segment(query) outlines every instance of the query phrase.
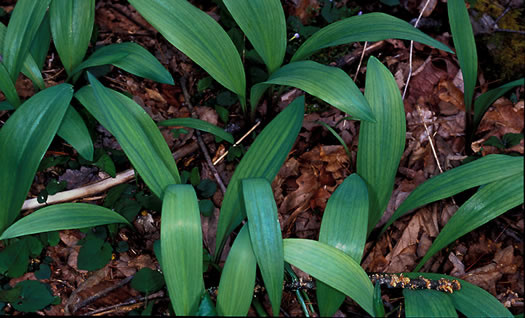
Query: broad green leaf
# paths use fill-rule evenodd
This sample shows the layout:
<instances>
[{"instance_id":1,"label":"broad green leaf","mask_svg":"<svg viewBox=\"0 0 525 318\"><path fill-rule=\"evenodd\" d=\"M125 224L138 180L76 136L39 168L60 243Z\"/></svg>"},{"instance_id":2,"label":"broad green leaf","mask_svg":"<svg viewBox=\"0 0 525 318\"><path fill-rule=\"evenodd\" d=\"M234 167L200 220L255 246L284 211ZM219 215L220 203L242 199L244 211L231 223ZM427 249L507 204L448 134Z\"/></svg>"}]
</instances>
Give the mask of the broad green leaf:
<instances>
[{"instance_id":1,"label":"broad green leaf","mask_svg":"<svg viewBox=\"0 0 525 318\"><path fill-rule=\"evenodd\" d=\"M242 62L235 46L227 34L217 22L207 14L195 7L185 0L174 1L168 0L154 0L150 1L130 0L132 6L174 46L203 68L207 72L218 82L238 95L242 106L245 107L245 75Z\"/></svg>"},{"instance_id":2,"label":"broad green leaf","mask_svg":"<svg viewBox=\"0 0 525 318\"><path fill-rule=\"evenodd\" d=\"M45 85L39 68L37 64L32 57L31 53L28 53L23 63L21 72L30 79L31 79L35 86L36 87L41 90L45 89ZM7 31L7 27L0 22L0 55L3 55L3 46L5 35ZM13 83L17 82L10 79L9 75L5 80L9 79Z\"/></svg>"},{"instance_id":3,"label":"broad green leaf","mask_svg":"<svg viewBox=\"0 0 525 318\"><path fill-rule=\"evenodd\" d=\"M376 283L374 287L374 317L385 317L385 311L383 303L381 296L381 285Z\"/></svg>"},{"instance_id":4,"label":"broad green leaf","mask_svg":"<svg viewBox=\"0 0 525 318\"><path fill-rule=\"evenodd\" d=\"M450 49L439 41L433 39L417 29L410 24L398 18L382 13L370 13L359 16L354 16L331 24L323 28L314 34L300 46L292 58L290 62L306 59L314 53L321 49L329 47L353 42L364 41L378 41L388 39L398 39L411 40L432 46L441 50L452 53Z\"/></svg>"},{"instance_id":5,"label":"broad green leaf","mask_svg":"<svg viewBox=\"0 0 525 318\"><path fill-rule=\"evenodd\" d=\"M285 17L281 2L278 0L253 0L247 1L229 0L225 0L224 3L234 19L248 38L259 55L265 63L270 74L279 68L283 61L286 49L286 24Z\"/></svg>"},{"instance_id":6,"label":"broad green leaf","mask_svg":"<svg viewBox=\"0 0 525 318\"><path fill-rule=\"evenodd\" d=\"M467 115L470 111L472 106L474 91L477 79L477 73L478 63L476 46L473 32L468 12L464 0L451 0L447 2L448 15L453 41L463 77L464 85L464 98Z\"/></svg>"},{"instance_id":7,"label":"broad green leaf","mask_svg":"<svg viewBox=\"0 0 525 318\"><path fill-rule=\"evenodd\" d=\"M125 223L130 225L128 221L119 214L111 210L97 205L82 203L65 203L45 207L34 212L29 215L22 218L5 230L0 237L1 240L27 235L58 230L75 229L91 227L108 224L119 223Z\"/></svg>"},{"instance_id":8,"label":"broad green leaf","mask_svg":"<svg viewBox=\"0 0 525 318\"><path fill-rule=\"evenodd\" d=\"M355 301L366 311L372 316L374 313L373 304L374 292L374 288L366 273L357 262L343 252L326 244L316 241L304 239L283 239L285 261L295 266L319 280L343 293L351 298Z\"/></svg>"},{"instance_id":9,"label":"broad green leaf","mask_svg":"<svg viewBox=\"0 0 525 318\"><path fill-rule=\"evenodd\" d=\"M39 27L37 32L31 44L30 51L31 56L34 58L35 62L40 70L42 70L49 50L51 38L49 11L45 16L42 22Z\"/></svg>"},{"instance_id":10,"label":"broad green leaf","mask_svg":"<svg viewBox=\"0 0 525 318\"><path fill-rule=\"evenodd\" d=\"M29 0L18 0L11 15L5 36L3 46L3 59L12 81L15 82L26 58L29 53L29 49L34 37L37 33L45 14L48 6L51 0L43 0L39 1Z\"/></svg>"},{"instance_id":11,"label":"broad green leaf","mask_svg":"<svg viewBox=\"0 0 525 318\"><path fill-rule=\"evenodd\" d=\"M89 73L88 74L91 86L85 86L74 95L90 112L117 140L133 165L153 193L159 198L163 198L164 189L171 184L180 183L180 177L175 162L167 145L156 125L146 112L132 100L124 95L105 87Z\"/></svg>"},{"instance_id":12,"label":"broad green leaf","mask_svg":"<svg viewBox=\"0 0 525 318\"><path fill-rule=\"evenodd\" d=\"M267 125L255 140L236 168L223 199L221 210L218 223L215 254L216 260L220 256L223 246L228 235L239 225L246 215L244 208L241 203L241 180L245 178L265 178L268 182L272 182L286 158L294 143L302 125L304 113L304 95L297 98L289 105Z\"/></svg>"},{"instance_id":13,"label":"broad green leaf","mask_svg":"<svg viewBox=\"0 0 525 318\"><path fill-rule=\"evenodd\" d=\"M162 268L164 273L169 294L175 313L179 316L187 316L195 314L198 310L202 294L204 293L204 285L202 269L203 263L201 222L196 193L191 185L169 185L165 191L162 208L161 237Z\"/></svg>"},{"instance_id":14,"label":"broad green leaf","mask_svg":"<svg viewBox=\"0 0 525 318\"><path fill-rule=\"evenodd\" d=\"M388 204L392 192L399 163L404 150L406 129L404 108L399 89L390 71L376 58L370 56L367 66L365 95L371 107L376 119L376 123L362 122L360 127L357 157L357 172L363 179L368 187L369 206L368 233L372 230L383 214Z\"/></svg>"},{"instance_id":15,"label":"broad green leaf","mask_svg":"<svg viewBox=\"0 0 525 318\"><path fill-rule=\"evenodd\" d=\"M446 293L434 290L417 290L403 289L403 295L405 298L405 313L406 317L458 317L456 310L452 301Z\"/></svg>"},{"instance_id":16,"label":"broad green leaf","mask_svg":"<svg viewBox=\"0 0 525 318\"><path fill-rule=\"evenodd\" d=\"M452 301L456 309L466 316L471 317L513 317L509 310L502 305L496 298L486 291L479 287L460 279L451 276L433 273L422 273L415 272L411 273L403 273L403 275L412 279L417 278L421 276L430 279L438 280L442 278L459 281L461 285L461 289L450 294L446 294Z\"/></svg>"},{"instance_id":17,"label":"broad green leaf","mask_svg":"<svg viewBox=\"0 0 525 318\"><path fill-rule=\"evenodd\" d=\"M144 293L149 294L153 293L161 289L165 284L165 282L162 274L157 271L151 269L147 267L144 267L137 272L134 276L130 284L132 288Z\"/></svg>"},{"instance_id":18,"label":"broad green leaf","mask_svg":"<svg viewBox=\"0 0 525 318\"><path fill-rule=\"evenodd\" d=\"M16 108L21 104L21 102L17 93L16 88L13 82L10 78L9 74L3 63L0 62L0 91L3 93L10 105Z\"/></svg>"},{"instance_id":19,"label":"broad green leaf","mask_svg":"<svg viewBox=\"0 0 525 318\"><path fill-rule=\"evenodd\" d=\"M358 263L360 263L366 241L369 204L367 186L358 174L351 174L337 188L329 199L326 206L323 216L318 241L337 248L354 259ZM317 282L317 296L320 313L321 316L333 316L344 300L345 295L321 282Z\"/></svg>"},{"instance_id":20,"label":"broad green leaf","mask_svg":"<svg viewBox=\"0 0 525 318\"><path fill-rule=\"evenodd\" d=\"M86 124L78 112L71 106L69 106L61 125L58 131L58 135L75 148L82 157L87 160L93 160L94 146Z\"/></svg>"},{"instance_id":21,"label":"broad green leaf","mask_svg":"<svg viewBox=\"0 0 525 318\"><path fill-rule=\"evenodd\" d=\"M274 84L292 86L303 90L308 93L321 99L344 112L358 119L370 121L374 121L374 116L367 101L349 76L339 68L327 66L311 61L301 61L288 64L282 67L273 73L267 81L257 84L252 88L250 102L251 102L252 112L256 107L264 91L270 84Z\"/></svg>"},{"instance_id":22,"label":"broad green leaf","mask_svg":"<svg viewBox=\"0 0 525 318\"><path fill-rule=\"evenodd\" d=\"M462 205L450 219L434 241L432 245L418 265L415 270L419 270L427 260L440 250L458 238L471 231L488 222L512 208L516 207L524 202L524 186L523 165L521 173L484 185L468 200Z\"/></svg>"},{"instance_id":23,"label":"broad green leaf","mask_svg":"<svg viewBox=\"0 0 525 318\"><path fill-rule=\"evenodd\" d=\"M217 311L220 316L246 316L249 310L252 301L256 275L256 260L250 240L248 225L244 225L235 240L230 250L221 274L217 299Z\"/></svg>"},{"instance_id":24,"label":"broad green leaf","mask_svg":"<svg viewBox=\"0 0 525 318\"><path fill-rule=\"evenodd\" d=\"M50 26L54 44L60 57L61 61L69 76L73 70L83 59L88 48L94 25L95 5L95 0L52 0L50 7Z\"/></svg>"},{"instance_id":25,"label":"broad green leaf","mask_svg":"<svg viewBox=\"0 0 525 318\"><path fill-rule=\"evenodd\" d=\"M147 50L138 44L131 42L124 42L126 43L111 44L103 47L97 50L86 60L73 70L74 74L86 68L108 64L112 64L132 74L162 83L174 85L173 77L156 58Z\"/></svg>"},{"instance_id":26,"label":"broad green leaf","mask_svg":"<svg viewBox=\"0 0 525 318\"><path fill-rule=\"evenodd\" d=\"M15 111L0 130L0 161L2 165L0 172L0 233L12 223L18 215L30 187L39 164L57 131L64 116L73 94L72 86L67 84L61 84L42 91L34 95Z\"/></svg>"},{"instance_id":27,"label":"broad green leaf","mask_svg":"<svg viewBox=\"0 0 525 318\"><path fill-rule=\"evenodd\" d=\"M249 231L253 250L271 303L274 316L279 316L282 294L282 288L284 280L284 265L282 235L277 213L277 208L270 183L264 178L242 179L242 187L244 204L248 221Z\"/></svg>"},{"instance_id":28,"label":"broad green leaf","mask_svg":"<svg viewBox=\"0 0 525 318\"><path fill-rule=\"evenodd\" d=\"M517 80L507 83L499 87L486 92L479 96L474 102L474 121L473 125L474 133L477 128L483 116L491 104L514 87L524 85L524 78L522 78Z\"/></svg>"},{"instance_id":29,"label":"broad green leaf","mask_svg":"<svg viewBox=\"0 0 525 318\"><path fill-rule=\"evenodd\" d=\"M229 133L218 127L205 121L199 119L189 118L175 118L156 123L160 126L181 126L196 129L210 133L227 141L233 144L234 142L233 136Z\"/></svg>"},{"instance_id":30,"label":"broad green leaf","mask_svg":"<svg viewBox=\"0 0 525 318\"><path fill-rule=\"evenodd\" d=\"M523 167L524 161L523 157L514 157L506 155L492 154L466 164L447 171L426 181L415 189L402 203L384 226L381 233L382 233L396 220L408 212L429 203L446 198L471 188L505 178L519 173L523 173Z\"/></svg>"}]
</instances>

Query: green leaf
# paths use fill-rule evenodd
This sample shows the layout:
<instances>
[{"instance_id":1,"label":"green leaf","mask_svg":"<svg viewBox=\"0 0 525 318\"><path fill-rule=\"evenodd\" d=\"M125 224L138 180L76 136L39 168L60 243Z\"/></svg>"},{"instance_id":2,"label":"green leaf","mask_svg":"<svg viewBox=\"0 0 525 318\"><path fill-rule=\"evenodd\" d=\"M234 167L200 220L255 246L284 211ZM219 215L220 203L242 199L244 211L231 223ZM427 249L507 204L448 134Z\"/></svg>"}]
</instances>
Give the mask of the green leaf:
<instances>
[{"instance_id":1,"label":"green leaf","mask_svg":"<svg viewBox=\"0 0 525 318\"><path fill-rule=\"evenodd\" d=\"M199 119L189 118L175 118L156 123L160 126L181 126L196 129L210 133L223 139L227 141L232 144L234 143L233 136L229 133L218 127L205 121Z\"/></svg>"},{"instance_id":2,"label":"green leaf","mask_svg":"<svg viewBox=\"0 0 525 318\"><path fill-rule=\"evenodd\" d=\"M304 95L297 98L269 123L258 136L240 162L235 171L231 179L224 197L218 223L215 254L216 260L220 255L227 236L241 223L246 214L241 203L241 180L245 178L256 178L261 177L265 178L268 182L272 182L286 158L293 145L302 125L304 113Z\"/></svg>"},{"instance_id":3,"label":"green leaf","mask_svg":"<svg viewBox=\"0 0 525 318\"><path fill-rule=\"evenodd\" d=\"M0 232L10 225L18 215L30 187L39 164L57 131L69 104L73 93L72 86L68 84L60 84L37 93L15 111L0 130L0 161L2 165L0 172Z\"/></svg>"},{"instance_id":4,"label":"green leaf","mask_svg":"<svg viewBox=\"0 0 525 318\"><path fill-rule=\"evenodd\" d=\"M173 79L169 72L164 67L150 52L138 44L131 42L124 42L126 43L111 44L103 47L95 51L88 59L83 62L72 73L76 73L83 69L90 67L108 64L112 64L132 74L158 82L173 85L174 83Z\"/></svg>"},{"instance_id":5,"label":"green leaf","mask_svg":"<svg viewBox=\"0 0 525 318\"><path fill-rule=\"evenodd\" d=\"M24 280L17 284L15 288L21 287L21 291L17 301L10 304L17 310L23 312L35 312L44 308L53 302L54 298L50 291L50 289L47 285L35 280Z\"/></svg>"},{"instance_id":6,"label":"green leaf","mask_svg":"<svg viewBox=\"0 0 525 318\"><path fill-rule=\"evenodd\" d=\"M385 317L385 311L383 303L381 296L381 288L380 284L375 284L374 289L374 317Z\"/></svg>"},{"instance_id":7,"label":"green leaf","mask_svg":"<svg viewBox=\"0 0 525 318\"><path fill-rule=\"evenodd\" d=\"M22 286L17 286L17 287L10 289L8 289L0 290L0 301L3 302L15 302L18 300L22 290Z\"/></svg>"},{"instance_id":8,"label":"green leaf","mask_svg":"<svg viewBox=\"0 0 525 318\"><path fill-rule=\"evenodd\" d=\"M347 155L350 159L352 158L351 154L345 142L342 138L342 137L338 135L336 131L331 127L329 125L322 121L317 121L315 122L321 125L329 131L339 142L343 147L344 148Z\"/></svg>"},{"instance_id":9,"label":"green leaf","mask_svg":"<svg viewBox=\"0 0 525 318\"><path fill-rule=\"evenodd\" d=\"M245 107L245 75L242 63L236 48L227 34L217 22L207 14L195 7L185 0L174 1L166 0L154 0L145 2L141 0L129 0L133 7L173 45L205 70L218 82L238 95L242 106Z\"/></svg>"},{"instance_id":10,"label":"green leaf","mask_svg":"<svg viewBox=\"0 0 525 318\"><path fill-rule=\"evenodd\" d=\"M458 317L458 316L453 303L449 296L445 293L434 290L417 290L403 289L403 295L405 298L405 313L406 317Z\"/></svg>"},{"instance_id":11,"label":"green leaf","mask_svg":"<svg viewBox=\"0 0 525 318\"><path fill-rule=\"evenodd\" d=\"M28 56L30 47L34 37L37 33L40 25L46 13L47 8L51 0L33 1L35 0L18 0L11 15L3 43L3 57L7 69L10 75L11 80L15 82L26 58Z\"/></svg>"},{"instance_id":12,"label":"green leaf","mask_svg":"<svg viewBox=\"0 0 525 318\"><path fill-rule=\"evenodd\" d=\"M429 273L422 273L414 272L412 273L403 273L403 275L412 279L417 278L421 276L430 279L438 280L442 278L459 281L461 285L461 289L450 294L446 294L452 301L456 309L466 316L471 317L513 317L509 310L502 305L496 298L486 291L481 288L460 279L450 276L441 274Z\"/></svg>"},{"instance_id":13,"label":"green leaf","mask_svg":"<svg viewBox=\"0 0 525 318\"><path fill-rule=\"evenodd\" d=\"M415 270L419 270L427 260L440 250L458 238L499 216L500 215L524 202L524 188L523 165L521 173L484 185L468 200L462 205L450 219L434 241L432 245L418 265Z\"/></svg>"},{"instance_id":14,"label":"green leaf","mask_svg":"<svg viewBox=\"0 0 525 318\"><path fill-rule=\"evenodd\" d=\"M95 0L52 0L50 7L50 26L54 44L60 58L69 76L76 66L82 62L88 48L94 25L95 7Z\"/></svg>"},{"instance_id":15,"label":"green leaf","mask_svg":"<svg viewBox=\"0 0 525 318\"><path fill-rule=\"evenodd\" d=\"M271 303L274 316L278 316L280 308L282 295L282 288L284 280L284 267L282 235L277 213L277 208L270 183L264 178L242 179L242 188L244 201L253 251L260 269L263 280Z\"/></svg>"},{"instance_id":16,"label":"green leaf","mask_svg":"<svg viewBox=\"0 0 525 318\"><path fill-rule=\"evenodd\" d=\"M255 0L245 1L225 0L224 3L234 19L248 38L257 52L264 61L268 69L269 73L273 73L282 64L286 49L286 24L284 12L280 0Z\"/></svg>"},{"instance_id":17,"label":"green leaf","mask_svg":"<svg viewBox=\"0 0 525 318\"><path fill-rule=\"evenodd\" d=\"M48 12L40 25L31 45L30 49L30 53L39 69L42 70L49 50L51 37L49 12Z\"/></svg>"},{"instance_id":18,"label":"green leaf","mask_svg":"<svg viewBox=\"0 0 525 318\"><path fill-rule=\"evenodd\" d=\"M164 189L171 184L179 183L180 179L176 165L168 146L154 122L144 110L132 100L124 95L105 87L88 72L88 76L92 86L85 86L74 95L90 112L117 140L133 165L150 189L157 197L162 198Z\"/></svg>"},{"instance_id":19,"label":"green leaf","mask_svg":"<svg viewBox=\"0 0 525 318\"><path fill-rule=\"evenodd\" d=\"M217 310L219 315L224 316L244 316L248 313L253 296L253 290L255 285L256 271L256 259L251 244L248 225L244 225L235 240L231 248L222 271L217 299Z\"/></svg>"},{"instance_id":20,"label":"green leaf","mask_svg":"<svg viewBox=\"0 0 525 318\"><path fill-rule=\"evenodd\" d=\"M69 106L57 134L72 146L85 159L91 161L93 160L94 146L88 129L80 114L71 106Z\"/></svg>"},{"instance_id":21,"label":"green leaf","mask_svg":"<svg viewBox=\"0 0 525 318\"><path fill-rule=\"evenodd\" d=\"M115 178L116 174L116 168L114 163L109 155L105 154L104 154L92 165L96 166L107 173L113 178Z\"/></svg>"},{"instance_id":22,"label":"green leaf","mask_svg":"<svg viewBox=\"0 0 525 318\"><path fill-rule=\"evenodd\" d=\"M360 263L365 245L367 234L368 213L369 205L367 187L363 180L356 174L352 174L346 178L342 184L338 186L328 201L323 215L319 237L319 242L324 243L337 248L354 259L358 263ZM317 296L320 313L321 316L333 316L344 300L345 295L321 282L317 283Z\"/></svg>"},{"instance_id":23,"label":"green leaf","mask_svg":"<svg viewBox=\"0 0 525 318\"><path fill-rule=\"evenodd\" d=\"M370 104L376 118L376 123L362 122L360 127L357 157L357 172L363 179L368 187L369 202L368 233L372 230L383 214L387 206L393 190L395 176L404 150L406 129L404 107L398 87L390 71L374 57L370 57L367 66L365 96Z\"/></svg>"},{"instance_id":24,"label":"green leaf","mask_svg":"<svg viewBox=\"0 0 525 318\"><path fill-rule=\"evenodd\" d=\"M523 78L507 83L499 87L486 92L481 95L475 100L474 105L474 116L473 125L474 133L477 128L483 116L487 110L492 104L495 101L514 87L524 85L524 78Z\"/></svg>"},{"instance_id":25,"label":"green leaf","mask_svg":"<svg viewBox=\"0 0 525 318\"><path fill-rule=\"evenodd\" d=\"M371 315L374 315L373 303L374 293L374 288L366 273L357 262L343 252L326 244L317 241L302 239L284 239L284 257L285 261L295 266L319 280L345 294L355 301L366 311Z\"/></svg>"},{"instance_id":26,"label":"green leaf","mask_svg":"<svg viewBox=\"0 0 525 318\"><path fill-rule=\"evenodd\" d=\"M447 2L448 15L453 41L463 77L464 85L464 98L467 114L470 114L477 77L478 60L476 46L473 32L468 12L464 0L451 0Z\"/></svg>"},{"instance_id":27,"label":"green leaf","mask_svg":"<svg viewBox=\"0 0 525 318\"><path fill-rule=\"evenodd\" d=\"M411 40L432 46L441 50L452 53L450 49L439 41L433 39L417 29L410 24L402 20L383 13L370 13L359 16L354 16L331 24L323 28L315 33L302 44L292 57L291 62L306 59L314 53L321 49L329 47L353 42L366 41L378 41L388 39L398 39Z\"/></svg>"},{"instance_id":28,"label":"green leaf","mask_svg":"<svg viewBox=\"0 0 525 318\"><path fill-rule=\"evenodd\" d=\"M5 230L0 237L0 240L38 233L59 230L84 228L107 224L120 223L124 223L130 225L128 221L116 212L100 206L83 203L63 203L42 208L22 218Z\"/></svg>"},{"instance_id":29,"label":"green leaf","mask_svg":"<svg viewBox=\"0 0 525 318\"><path fill-rule=\"evenodd\" d=\"M163 276L157 271L155 271L147 267L144 267L137 272L130 283L131 287L139 291L144 293L149 294L153 293L161 289L165 284Z\"/></svg>"},{"instance_id":30,"label":"green leaf","mask_svg":"<svg viewBox=\"0 0 525 318\"><path fill-rule=\"evenodd\" d=\"M10 277L19 277L26 273L28 267L30 254L31 254L29 246L30 245L27 239L23 238L23 239L12 242L0 252L0 274Z\"/></svg>"},{"instance_id":31,"label":"green leaf","mask_svg":"<svg viewBox=\"0 0 525 318\"><path fill-rule=\"evenodd\" d=\"M506 155L492 154L447 171L426 181L415 189L402 203L384 226L381 232L382 233L396 220L408 212L429 203L446 198L471 188L505 178L519 173L523 173L523 157L514 157Z\"/></svg>"},{"instance_id":32,"label":"green leaf","mask_svg":"<svg viewBox=\"0 0 525 318\"><path fill-rule=\"evenodd\" d=\"M3 63L0 62L0 91L3 93L10 105L16 108L21 104L16 88L13 82L10 78L9 74Z\"/></svg>"},{"instance_id":33,"label":"green leaf","mask_svg":"<svg viewBox=\"0 0 525 318\"><path fill-rule=\"evenodd\" d=\"M80 249L78 255L77 263L78 269L90 271L98 270L102 268L107 264L108 264L112 257L112 252L113 250L110 244L106 242L102 239L95 237L87 239Z\"/></svg>"},{"instance_id":34,"label":"green leaf","mask_svg":"<svg viewBox=\"0 0 525 318\"><path fill-rule=\"evenodd\" d=\"M214 305L209 293L205 293L199 306L199 309L196 315L197 316L202 316L215 317L217 316L217 312Z\"/></svg>"},{"instance_id":35,"label":"green leaf","mask_svg":"<svg viewBox=\"0 0 525 318\"><path fill-rule=\"evenodd\" d=\"M339 68L327 66L311 61L301 61L288 64L282 67L273 73L267 81L257 84L252 88L250 100L252 109L254 111L265 89L272 84L284 85L296 87L303 90L308 93L321 99L344 112L349 114L357 119L370 121L374 121L374 116L367 101L349 76Z\"/></svg>"},{"instance_id":36,"label":"green leaf","mask_svg":"<svg viewBox=\"0 0 525 318\"><path fill-rule=\"evenodd\" d=\"M185 316L192 315L197 312L204 289L204 284L202 270L203 263L201 222L197 198L192 185L171 185L166 188L162 209L161 235L162 267L171 301L176 314Z\"/></svg>"}]
</instances>

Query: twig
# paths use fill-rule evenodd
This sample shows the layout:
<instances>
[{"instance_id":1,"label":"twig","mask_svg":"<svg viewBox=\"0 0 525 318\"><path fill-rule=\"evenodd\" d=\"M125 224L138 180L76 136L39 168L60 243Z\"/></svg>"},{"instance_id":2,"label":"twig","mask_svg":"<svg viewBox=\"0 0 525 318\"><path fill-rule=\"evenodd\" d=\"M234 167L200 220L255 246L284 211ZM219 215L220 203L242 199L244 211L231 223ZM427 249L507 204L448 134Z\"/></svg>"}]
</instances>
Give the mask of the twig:
<instances>
[{"instance_id":1,"label":"twig","mask_svg":"<svg viewBox=\"0 0 525 318\"><path fill-rule=\"evenodd\" d=\"M239 145L251 132L259 126L261 122L259 121L246 133L236 142L234 143L233 147L235 147ZM228 153L229 151L224 152L219 158L214 161L213 164L214 165L218 164Z\"/></svg>"},{"instance_id":2,"label":"twig","mask_svg":"<svg viewBox=\"0 0 525 318\"><path fill-rule=\"evenodd\" d=\"M499 32L516 33L518 34L525 35L525 31L519 30L515 30L499 28L495 28L494 31Z\"/></svg>"},{"instance_id":3,"label":"twig","mask_svg":"<svg viewBox=\"0 0 525 318\"><path fill-rule=\"evenodd\" d=\"M417 110L425 129L428 136L429 141L434 158L438 166L438 168L441 173L443 173L443 169L442 168L436 152L434 144L428 128L426 124L422 115L421 109L420 109L419 105L416 105Z\"/></svg>"},{"instance_id":4,"label":"twig","mask_svg":"<svg viewBox=\"0 0 525 318\"><path fill-rule=\"evenodd\" d=\"M82 314L82 316L102 315L106 315L115 312L119 308L134 305L136 305L129 309L132 310L141 306L147 301L154 300L169 300L169 298L164 296L164 292L159 292L146 296L136 297L138 298L133 298L123 303L112 305L107 307L101 308Z\"/></svg>"},{"instance_id":5,"label":"twig","mask_svg":"<svg viewBox=\"0 0 525 318\"><path fill-rule=\"evenodd\" d=\"M353 79L355 83L355 81L359 71L362 64L363 59L368 45L368 41L366 41L363 47L358 66L356 70L356 72Z\"/></svg>"},{"instance_id":6,"label":"twig","mask_svg":"<svg viewBox=\"0 0 525 318\"><path fill-rule=\"evenodd\" d=\"M403 93L402 98L404 101L407 90L412 74L412 63L413 47L414 41L410 41L409 61L409 73L405 85ZM417 26L430 1L431 0L427 0L418 17L414 25L415 29Z\"/></svg>"},{"instance_id":7,"label":"twig","mask_svg":"<svg viewBox=\"0 0 525 318\"><path fill-rule=\"evenodd\" d=\"M107 190L117 185L128 182L135 177L135 173L133 169L129 169L117 174L115 178L110 177L89 185L75 189L56 193L56 194L48 196L46 203L39 203L36 198L29 199L25 201L21 210L26 210L39 208L47 205L73 201L74 200L88 197ZM198 144L195 142L185 146L173 153L174 159L177 160L189 154L195 152L198 148ZM212 136L204 136L205 141L207 139L211 140Z\"/></svg>"},{"instance_id":8,"label":"twig","mask_svg":"<svg viewBox=\"0 0 525 318\"><path fill-rule=\"evenodd\" d=\"M89 297L88 297L78 304L74 306L73 311L72 309L71 313L75 313L77 311L81 308L88 305L112 292L112 291L122 287L128 283L133 279L134 275L131 275L120 281L115 285L109 287Z\"/></svg>"},{"instance_id":9,"label":"twig","mask_svg":"<svg viewBox=\"0 0 525 318\"><path fill-rule=\"evenodd\" d=\"M195 130L195 132L199 146L204 155L205 159L217 182L223 194L226 193L226 188L221 178L212 161L207 148L202 139L201 134L199 130ZM183 75L180 79L180 83L184 96L186 105L187 105L193 118L197 117L196 113L193 111L193 107L190 100L190 96L185 83L185 78Z\"/></svg>"}]
</instances>

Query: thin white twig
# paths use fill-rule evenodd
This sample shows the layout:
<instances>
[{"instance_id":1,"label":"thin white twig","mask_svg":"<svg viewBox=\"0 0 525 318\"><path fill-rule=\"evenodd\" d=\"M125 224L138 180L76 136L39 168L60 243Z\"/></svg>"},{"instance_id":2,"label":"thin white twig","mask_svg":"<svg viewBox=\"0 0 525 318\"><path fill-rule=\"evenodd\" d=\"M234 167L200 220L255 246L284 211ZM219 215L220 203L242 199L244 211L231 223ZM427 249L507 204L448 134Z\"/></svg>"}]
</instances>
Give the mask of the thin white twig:
<instances>
[{"instance_id":1,"label":"thin white twig","mask_svg":"<svg viewBox=\"0 0 525 318\"><path fill-rule=\"evenodd\" d=\"M257 122L250 130L241 137L238 141L234 143L233 147L235 147L239 145L248 135L260 125L260 122ZM224 153L217 159L213 162L213 165L217 165L228 153L230 151L227 151Z\"/></svg>"},{"instance_id":2,"label":"thin white twig","mask_svg":"<svg viewBox=\"0 0 525 318\"><path fill-rule=\"evenodd\" d=\"M406 95L407 90L412 74L412 63L413 47L414 41L410 41L409 61L409 73L405 85L402 97L403 101L404 100ZM431 0L427 0L416 21L414 25L415 28L417 28L419 22L428 5L430 1Z\"/></svg>"}]
</instances>

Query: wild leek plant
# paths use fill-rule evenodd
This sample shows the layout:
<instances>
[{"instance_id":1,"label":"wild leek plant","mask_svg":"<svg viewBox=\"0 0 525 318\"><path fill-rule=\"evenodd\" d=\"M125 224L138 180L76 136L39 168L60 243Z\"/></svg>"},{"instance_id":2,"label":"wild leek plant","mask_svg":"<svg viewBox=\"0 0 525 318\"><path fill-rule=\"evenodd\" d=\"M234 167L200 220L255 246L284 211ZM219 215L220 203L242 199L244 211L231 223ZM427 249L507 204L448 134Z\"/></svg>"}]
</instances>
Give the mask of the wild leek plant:
<instances>
[{"instance_id":1,"label":"wild leek plant","mask_svg":"<svg viewBox=\"0 0 525 318\"><path fill-rule=\"evenodd\" d=\"M246 315L250 307L258 267L270 300L273 315L279 315L285 264L292 264L319 280L317 295L321 315L332 315L348 295L373 317L384 313L379 288L374 286L360 265L365 242L384 212L391 195L405 140L405 118L400 92L391 73L373 56L368 61L364 97L343 70L303 60L322 48L354 41L375 41L391 37L419 41L450 52L448 48L399 19L384 14L372 13L336 22L319 31L301 46L287 65L282 66L286 45L284 13L278 0L223 1L267 66L270 76L266 81L254 85L249 94L252 115L261 96L268 86L277 84L298 87L361 120L356 173L347 177L330 198L323 216L319 241L299 239L283 239L277 216L277 209L270 185L291 150L301 128L304 114L304 96L296 98L262 130L238 165L231 179L222 204L215 247L215 262L219 260L227 237L244 222L233 242L220 278L216 309L218 315ZM0 64L0 87L15 110L0 131L0 161L5 169L0 170L0 238L5 240L46 231L75 228L127 221L118 214L105 208L84 204L62 204L43 208L15 222L39 164L54 136L66 123L71 100L74 96L117 140L130 161L152 193L162 200L161 246L159 258L174 311L178 315L196 315L203 304L213 307L204 289L201 222L195 190L189 185L182 185L176 164L156 125L143 109L131 99L102 85L96 77L87 71L88 84L74 93L71 84L62 84L43 90L22 103L14 90L14 82L27 60L32 60L29 44L42 25L48 25L71 83L80 79L78 71L90 66L111 63L134 74L162 81L167 71L128 44L97 50L82 63L85 52L67 50L79 40L58 29L77 22L85 40L92 20L79 16L81 0L65 3L61 0L33 1L19 0L0 44L5 62ZM473 187L482 186L458 211L443 230L417 268L433 254L460 236L523 202L523 157L491 155L432 178L416 189L397 211L392 220L413 209ZM173 44L205 69L217 81L238 95L241 105L246 109L246 83L241 59L226 33L213 19L184 0L177 1L157 0L147 2L130 0L137 10ZM462 289L451 293L428 291L404 291L407 313L427 316L457 315L456 309L467 316L511 316L510 312L486 291L461 280ZM447 276L433 273L403 273L408 278L424 277L434 279ZM42 23L50 3L50 24ZM126 64L138 57L141 63ZM499 189L500 194L492 195L493 189ZM38 81L39 70L33 78ZM170 74L164 79L172 82Z\"/></svg>"}]
</instances>

